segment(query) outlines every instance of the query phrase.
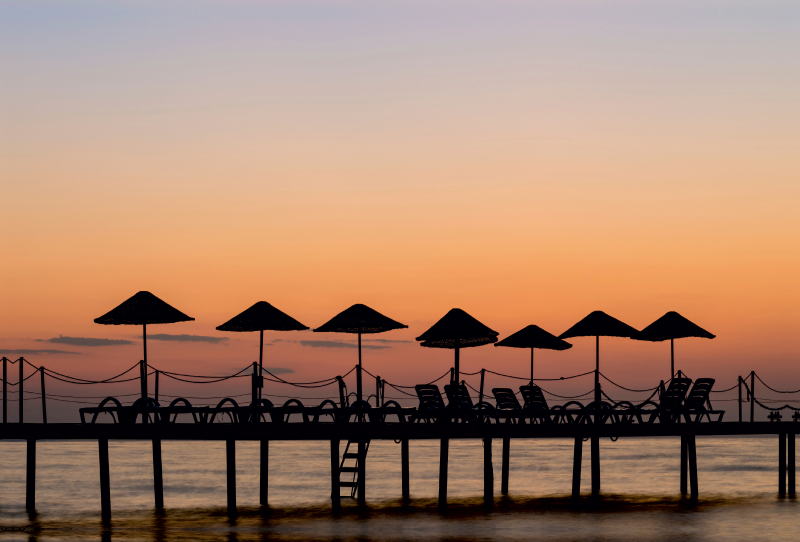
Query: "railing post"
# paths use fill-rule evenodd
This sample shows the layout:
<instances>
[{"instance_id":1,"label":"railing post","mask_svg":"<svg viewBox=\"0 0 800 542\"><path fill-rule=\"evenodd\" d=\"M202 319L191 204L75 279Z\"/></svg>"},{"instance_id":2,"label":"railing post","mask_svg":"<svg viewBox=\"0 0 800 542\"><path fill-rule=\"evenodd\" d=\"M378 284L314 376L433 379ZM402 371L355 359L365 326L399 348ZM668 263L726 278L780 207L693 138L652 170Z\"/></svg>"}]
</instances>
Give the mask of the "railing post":
<instances>
[{"instance_id":1,"label":"railing post","mask_svg":"<svg viewBox=\"0 0 800 542\"><path fill-rule=\"evenodd\" d=\"M380 402L381 394L381 380L380 376L376 376L376 407L381 407L382 405L381 400Z\"/></svg>"},{"instance_id":2,"label":"railing post","mask_svg":"<svg viewBox=\"0 0 800 542\"><path fill-rule=\"evenodd\" d=\"M485 373L485 369L481 369L480 385L479 390L479 400L478 402L479 404L483 402L484 389Z\"/></svg>"},{"instance_id":3,"label":"railing post","mask_svg":"<svg viewBox=\"0 0 800 542\"><path fill-rule=\"evenodd\" d=\"M146 399L148 394L147 391L147 368L144 360L140 360L140 391L142 399Z\"/></svg>"},{"instance_id":4,"label":"railing post","mask_svg":"<svg viewBox=\"0 0 800 542\"><path fill-rule=\"evenodd\" d=\"M24 402L23 398L24 394L24 383L23 374L24 358L20 358L16 361L19 365L19 404L19 411L18 415L20 424L24 423L23 422L23 416Z\"/></svg>"},{"instance_id":5,"label":"railing post","mask_svg":"<svg viewBox=\"0 0 800 542\"><path fill-rule=\"evenodd\" d=\"M750 422L754 422L755 398L754 390L755 376L755 372L751 370L750 400L751 398L750 411Z\"/></svg>"},{"instance_id":6,"label":"railing post","mask_svg":"<svg viewBox=\"0 0 800 542\"><path fill-rule=\"evenodd\" d=\"M343 408L346 406L345 387L343 380L341 376L337 376L336 379L338 383L339 388L340 402L340 407Z\"/></svg>"},{"instance_id":7,"label":"railing post","mask_svg":"<svg viewBox=\"0 0 800 542\"><path fill-rule=\"evenodd\" d=\"M741 424L742 420L742 377L738 375L738 382L737 380L738 386L738 419Z\"/></svg>"},{"instance_id":8,"label":"railing post","mask_svg":"<svg viewBox=\"0 0 800 542\"><path fill-rule=\"evenodd\" d=\"M356 399L359 403L362 399L362 366L358 364L356 374L357 372L357 399Z\"/></svg>"},{"instance_id":9,"label":"railing post","mask_svg":"<svg viewBox=\"0 0 800 542\"><path fill-rule=\"evenodd\" d=\"M41 391L42 409L42 413L43 423L47 424L46 396L45 381L45 370L43 366L39 369L41 377Z\"/></svg>"},{"instance_id":10,"label":"railing post","mask_svg":"<svg viewBox=\"0 0 800 542\"><path fill-rule=\"evenodd\" d=\"M253 368L253 373L251 379L251 403L255 408L258 398L258 389L257 385L258 371L258 366L257 362L253 362L252 366ZM253 417L256 418L256 412L253 412ZM252 421L256 421L255 419Z\"/></svg>"},{"instance_id":11,"label":"railing post","mask_svg":"<svg viewBox=\"0 0 800 542\"><path fill-rule=\"evenodd\" d=\"M155 374L154 399L157 404L159 401L159 388L160 372L159 370L155 370Z\"/></svg>"}]
</instances>

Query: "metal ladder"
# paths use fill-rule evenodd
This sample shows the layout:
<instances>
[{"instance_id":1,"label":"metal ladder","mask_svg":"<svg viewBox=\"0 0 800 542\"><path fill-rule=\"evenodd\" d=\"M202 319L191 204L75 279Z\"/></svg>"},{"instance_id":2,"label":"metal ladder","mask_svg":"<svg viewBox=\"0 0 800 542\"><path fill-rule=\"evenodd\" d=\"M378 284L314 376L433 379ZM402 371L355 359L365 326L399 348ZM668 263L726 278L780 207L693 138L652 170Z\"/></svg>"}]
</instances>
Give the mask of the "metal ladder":
<instances>
[{"instance_id":1,"label":"metal ladder","mask_svg":"<svg viewBox=\"0 0 800 542\"><path fill-rule=\"evenodd\" d=\"M357 494L359 482L358 477L360 462L365 461L370 442L369 440L365 441L364 457L359 457L358 451L358 442L348 440L341 462L339 469L339 488L343 487L350 488L350 495L343 495L342 497L355 499ZM352 480L342 480L343 475L347 477L352 473ZM351 453L349 450L352 444L357 451ZM352 462L352 466L347 466L348 460Z\"/></svg>"}]
</instances>

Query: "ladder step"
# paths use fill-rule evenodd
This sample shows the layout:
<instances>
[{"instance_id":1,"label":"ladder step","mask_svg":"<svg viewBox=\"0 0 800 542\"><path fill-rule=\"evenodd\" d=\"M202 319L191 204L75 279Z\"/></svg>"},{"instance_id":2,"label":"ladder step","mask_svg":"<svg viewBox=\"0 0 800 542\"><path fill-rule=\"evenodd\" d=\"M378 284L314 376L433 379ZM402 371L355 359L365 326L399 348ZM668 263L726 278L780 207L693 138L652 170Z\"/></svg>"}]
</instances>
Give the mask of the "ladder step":
<instances>
[{"instance_id":1,"label":"ladder step","mask_svg":"<svg viewBox=\"0 0 800 542\"><path fill-rule=\"evenodd\" d=\"M354 473L358 472L358 467L340 467L340 472L343 472Z\"/></svg>"},{"instance_id":2,"label":"ladder step","mask_svg":"<svg viewBox=\"0 0 800 542\"><path fill-rule=\"evenodd\" d=\"M346 481L340 481L339 484L340 487L356 487L358 486L358 482Z\"/></svg>"},{"instance_id":3,"label":"ladder step","mask_svg":"<svg viewBox=\"0 0 800 542\"><path fill-rule=\"evenodd\" d=\"M343 456L344 459L358 459L359 457L358 453L344 453Z\"/></svg>"}]
</instances>

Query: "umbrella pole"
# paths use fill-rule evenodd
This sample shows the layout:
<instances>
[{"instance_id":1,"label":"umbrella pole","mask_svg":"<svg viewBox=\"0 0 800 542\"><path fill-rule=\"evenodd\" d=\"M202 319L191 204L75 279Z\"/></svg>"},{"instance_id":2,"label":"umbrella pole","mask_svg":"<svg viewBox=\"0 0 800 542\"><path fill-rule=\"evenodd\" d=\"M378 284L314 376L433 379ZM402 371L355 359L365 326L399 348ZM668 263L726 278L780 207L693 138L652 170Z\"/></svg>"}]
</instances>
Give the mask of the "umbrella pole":
<instances>
[{"instance_id":1,"label":"umbrella pole","mask_svg":"<svg viewBox=\"0 0 800 542\"><path fill-rule=\"evenodd\" d=\"M455 351L454 383L458 383L460 377L459 374L459 350L461 350L457 347L456 346Z\"/></svg>"},{"instance_id":2,"label":"umbrella pole","mask_svg":"<svg viewBox=\"0 0 800 542\"><path fill-rule=\"evenodd\" d=\"M595 383L595 401L601 401L601 397L599 377L599 336L596 336L596 360Z\"/></svg>"},{"instance_id":3,"label":"umbrella pole","mask_svg":"<svg viewBox=\"0 0 800 542\"><path fill-rule=\"evenodd\" d=\"M674 339L670 339L671 349L671 378L674 377L675 373L674 364Z\"/></svg>"},{"instance_id":4,"label":"umbrella pole","mask_svg":"<svg viewBox=\"0 0 800 542\"><path fill-rule=\"evenodd\" d=\"M359 403L362 399L362 364L361 341L361 334L359 331L358 336L358 356L357 379L357 400Z\"/></svg>"},{"instance_id":5,"label":"umbrella pole","mask_svg":"<svg viewBox=\"0 0 800 542\"><path fill-rule=\"evenodd\" d=\"M531 379L530 385L533 386L534 363L534 349L532 346L531 351L531 376L530 381Z\"/></svg>"},{"instance_id":6,"label":"umbrella pole","mask_svg":"<svg viewBox=\"0 0 800 542\"><path fill-rule=\"evenodd\" d=\"M263 337L264 331L260 329L259 357L259 376L263 378ZM262 396L263 381L262 379L261 385L258 389L258 399L260 400Z\"/></svg>"}]
</instances>

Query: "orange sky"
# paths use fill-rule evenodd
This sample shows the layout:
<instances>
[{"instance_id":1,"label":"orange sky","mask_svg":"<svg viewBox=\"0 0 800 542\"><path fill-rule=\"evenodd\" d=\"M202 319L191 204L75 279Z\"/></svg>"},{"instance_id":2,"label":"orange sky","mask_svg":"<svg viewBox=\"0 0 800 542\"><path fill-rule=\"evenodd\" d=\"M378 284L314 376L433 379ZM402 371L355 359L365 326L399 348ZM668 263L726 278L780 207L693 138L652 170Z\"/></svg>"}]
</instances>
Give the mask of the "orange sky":
<instances>
[{"instance_id":1,"label":"orange sky","mask_svg":"<svg viewBox=\"0 0 800 542\"><path fill-rule=\"evenodd\" d=\"M109 375L138 361L140 346L74 347L35 341L56 336L133 339L137 329L99 326L91 321L139 290L149 290L195 318L196 322L156 327L152 332L230 337L219 344L152 341L151 362L177 370L219 372L251 362L257 353L255 334L222 334L213 328L258 300L267 300L313 328L353 303L362 302L410 326L382 338L411 341L452 307L463 308L504 336L532 323L559 334L592 310L603 310L639 329L673 309L719 336L716 340L688 339L677 344L678 364L693 376L712 375L727 383L753 369L789 387L799 385L800 127L797 12L783 4L727 10L724 3L536 3L461 8L390 4L377 9L359 1L290 7L281 4L209 3L190 15L181 4L121 3L86 18L46 3L6 5L6 20L16 23L4 39L0 170L3 210L0 238L0 350L61 349L80 355L28 355L33 364L85 375ZM603 342L603 368L633 386L649 386L668 372L668 345L609 339ZM367 368L409 385L446 371L453 353L396 343L364 354ZM355 360L355 351L281 342L266 348L271 366L291 368L297 380L344 373ZM540 354L542 377L572 374L593 368L592 339L576 339L573 350ZM483 346L463 353L464 371L486 367L524 375L528 363L525 352ZM342 340L297 332L268 336L292 340Z\"/></svg>"}]
</instances>

